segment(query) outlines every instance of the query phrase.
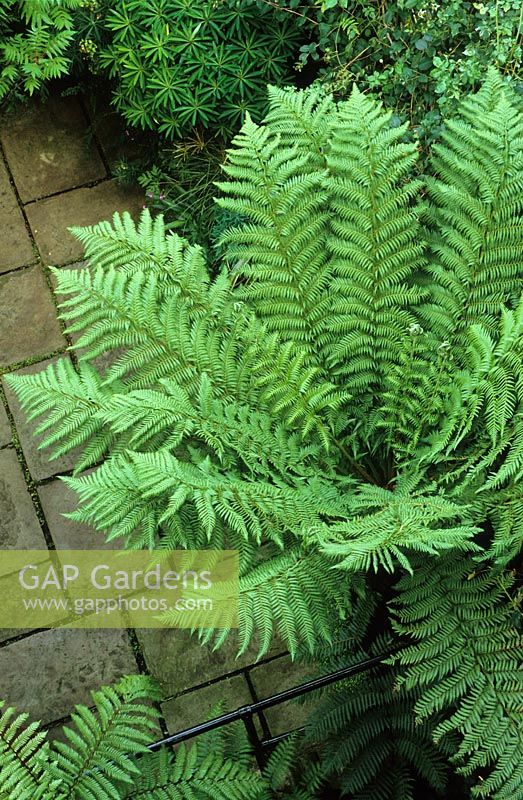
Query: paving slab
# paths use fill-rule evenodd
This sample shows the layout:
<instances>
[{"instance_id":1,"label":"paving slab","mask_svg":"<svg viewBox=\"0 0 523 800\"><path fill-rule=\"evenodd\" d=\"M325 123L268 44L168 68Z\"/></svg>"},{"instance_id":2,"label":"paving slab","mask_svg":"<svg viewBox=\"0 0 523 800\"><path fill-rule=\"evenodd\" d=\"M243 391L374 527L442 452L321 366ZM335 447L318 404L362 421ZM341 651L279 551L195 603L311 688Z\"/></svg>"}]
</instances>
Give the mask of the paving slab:
<instances>
[{"instance_id":1,"label":"paving slab","mask_svg":"<svg viewBox=\"0 0 523 800\"><path fill-rule=\"evenodd\" d=\"M79 189L32 203L26 207L27 216L44 264L59 265L81 259L84 246L66 230L72 226L91 226L102 220L111 219L114 212L128 211L137 219L143 207L143 193L141 189L120 186L115 180L109 180L92 187Z\"/></svg>"},{"instance_id":2,"label":"paving slab","mask_svg":"<svg viewBox=\"0 0 523 800\"><path fill-rule=\"evenodd\" d=\"M12 439L12 433L10 423L5 409L2 403L0 401L0 448L4 447L10 443Z\"/></svg>"},{"instance_id":3,"label":"paving slab","mask_svg":"<svg viewBox=\"0 0 523 800\"><path fill-rule=\"evenodd\" d=\"M118 681L124 674L137 674L137 665L125 630L78 630L61 628L43 631L0 648L0 697L21 710L28 711L33 719L41 720L44 725L63 718L74 710L75 703L91 703L90 690Z\"/></svg>"},{"instance_id":4,"label":"paving slab","mask_svg":"<svg viewBox=\"0 0 523 800\"><path fill-rule=\"evenodd\" d=\"M0 549L47 549L46 543L15 451L11 449L5 449L0 452Z\"/></svg>"},{"instance_id":5,"label":"paving slab","mask_svg":"<svg viewBox=\"0 0 523 800\"><path fill-rule=\"evenodd\" d=\"M201 646L196 635L191 636L190 631L182 629L139 629L137 634L148 668L160 684L165 698L169 698L186 690L238 671L254 663L257 651L252 647L243 655L236 659L238 648L237 641L233 632L219 650L213 651L210 645Z\"/></svg>"},{"instance_id":6,"label":"paving slab","mask_svg":"<svg viewBox=\"0 0 523 800\"><path fill-rule=\"evenodd\" d=\"M0 129L0 137L14 180L22 201L26 202L103 178L107 173L95 143L87 141L85 134L88 124L77 97L65 97L53 96L44 102L35 99L20 114L7 116Z\"/></svg>"},{"instance_id":7,"label":"paving slab","mask_svg":"<svg viewBox=\"0 0 523 800\"><path fill-rule=\"evenodd\" d=\"M104 535L85 524L79 523L64 517L64 513L70 513L76 510L78 502L77 494L62 481L57 479L38 488L38 492L45 517L53 540L57 549L66 550L82 549L121 549L123 540L115 540L106 544Z\"/></svg>"},{"instance_id":8,"label":"paving slab","mask_svg":"<svg viewBox=\"0 0 523 800\"><path fill-rule=\"evenodd\" d=\"M26 227L23 215L19 207L15 193L10 183L9 176L4 164L0 160L0 273L19 267L32 264L36 260L33 246Z\"/></svg>"},{"instance_id":9,"label":"paving slab","mask_svg":"<svg viewBox=\"0 0 523 800\"><path fill-rule=\"evenodd\" d=\"M38 445L42 438L34 435L35 430L39 423L39 419L29 422L14 392L3 379L3 384L9 408L13 416L24 456L32 478L36 481L40 481L58 474L70 471L76 463L77 453L73 452L50 462L48 449L39 450ZM45 368L51 363L56 362L57 358L42 361L30 366L19 369L13 374L33 374Z\"/></svg>"},{"instance_id":10,"label":"paving slab","mask_svg":"<svg viewBox=\"0 0 523 800\"><path fill-rule=\"evenodd\" d=\"M45 356L66 347L67 343L61 332L50 290L39 266L0 276L0 366L8 366L35 356Z\"/></svg>"},{"instance_id":11,"label":"paving slab","mask_svg":"<svg viewBox=\"0 0 523 800\"><path fill-rule=\"evenodd\" d=\"M314 670L311 666L292 662L289 656L284 656L248 670L258 699L263 699L272 695L303 683L315 676ZM275 736L300 727L306 722L312 707L311 703L304 704L293 700L270 709L265 712L265 716L270 728L271 734Z\"/></svg>"},{"instance_id":12,"label":"paving slab","mask_svg":"<svg viewBox=\"0 0 523 800\"><path fill-rule=\"evenodd\" d=\"M234 677L214 683L208 686L181 695L162 704L162 713L169 733L175 733L202 722L209 718L217 705L221 703L221 709L216 713L224 713L235 710L241 706L251 703L252 699L246 679L242 674Z\"/></svg>"}]
</instances>

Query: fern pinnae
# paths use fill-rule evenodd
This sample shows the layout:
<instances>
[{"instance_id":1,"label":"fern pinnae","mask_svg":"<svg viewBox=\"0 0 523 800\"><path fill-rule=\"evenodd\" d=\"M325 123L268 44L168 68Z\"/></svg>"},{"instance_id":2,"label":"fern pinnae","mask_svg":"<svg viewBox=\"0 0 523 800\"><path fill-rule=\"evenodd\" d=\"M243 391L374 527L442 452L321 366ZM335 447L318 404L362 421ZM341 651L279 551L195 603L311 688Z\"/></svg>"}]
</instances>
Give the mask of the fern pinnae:
<instances>
[{"instance_id":1,"label":"fern pinnae","mask_svg":"<svg viewBox=\"0 0 523 800\"><path fill-rule=\"evenodd\" d=\"M157 691L150 678L143 676L123 677L116 687L105 687L92 695L96 713L81 705L72 716L75 729L63 728L70 744L59 741L55 742L56 760L50 771L66 785L61 790L64 800L75 797L79 800L118 800L119 796L115 783L131 783L141 772L131 756L141 753L145 753L153 731L157 729L157 712L147 701L157 698Z\"/></svg>"},{"instance_id":2,"label":"fern pinnae","mask_svg":"<svg viewBox=\"0 0 523 800\"><path fill-rule=\"evenodd\" d=\"M352 384L358 389L367 382L380 384L387 368L395 359L395 346L407 328L416 321L410 309L419 301L422 294L407 280L423 267L423 248L416 233L417 227L416 215L410 205L421 184L415 181L402 185L415 161L415 146L399 143L404 130L387 128L390 114L383 113L378 105L354 90L350 100L340 108L340 126L335 130L328 158L332 181L334 219L329 240L335 278L330 327L331 340L324 349L331 369L344 374L349 390Z\"/></svg>"},{"instance_id":3,"label":"fern pinnae","mask_svg":"<svg viewBox=\"0 0 523 800\"><path fill-rule=\"evenodd\" d=\"M477 797L495 796L499 800L523 797L523 758L521 738L521 655L521 637L510 621L512 612L505 598L510 579L505 575L499 583L495 576L482 575L473 562L464 562L453 555L447 555L437 572L426 566L418 570L414 578L400 580L396 631L411 638L412 643L397 656L406 669L400 681L408 688L418 686L422 691L416 706L418 717L423 718L447 708L447 719L439 723L434 733L436 740L454 731L459 732L461 740L454 759L464 775L474 774L478 767L489 768L490 774L477 784L473 794ZM507 687L504 676L510 673L512 679ZM492 736L496 736L496 746L492 747Z\"/></svg>"}]
</instances>

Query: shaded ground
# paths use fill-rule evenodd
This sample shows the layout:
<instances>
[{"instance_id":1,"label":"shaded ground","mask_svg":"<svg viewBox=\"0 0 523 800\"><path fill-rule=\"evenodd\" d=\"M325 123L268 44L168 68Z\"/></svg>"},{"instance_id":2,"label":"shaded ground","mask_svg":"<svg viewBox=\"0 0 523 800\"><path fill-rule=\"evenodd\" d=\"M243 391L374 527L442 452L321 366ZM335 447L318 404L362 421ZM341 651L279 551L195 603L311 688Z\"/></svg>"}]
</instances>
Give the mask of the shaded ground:
<instances>
[{"instance_id":1,"label":"shaded ground","mask_svg":"<svg viewBox=\"0 0 523 800\"><path fill-rule=\"evenodd\" d=\"M46 105L32 104L17 115L0 120L0 376L16 370L39 371L49 359L64 353L69 343L58 320L48 265L66 267L82 259L81 245L65 230L72 225L88 225L110 217L114 211L128 210L136 217L142 206L141 193L119 187L111 176L108 158L114 149L114 138L108 126L101 126L88 146L85 138L90 122L80 99L52 98ZM225 711L299 682L304 676L277 647L261 664L253 665L253 653L236 660L233 640L216 654L202 647L183 630L103 631L90 630L0 631L0 698L27 711L54 730L78 702L89 701L89 690L119 678L122 674L148 670L160 681L164 696L162 707L167 731L174 732L204 719L215 704L222 700ZM55 477L71 469L72 461L66 458L50 463L40 450L15 398L2 379L0 402L0 549L101 548L104 540L86 527L64 519L61 514L73 509L74 495ZM273 735L301 724L303 713L300 707L289 705L270 711L267 718Z\"/></svg>"}]
</instances>

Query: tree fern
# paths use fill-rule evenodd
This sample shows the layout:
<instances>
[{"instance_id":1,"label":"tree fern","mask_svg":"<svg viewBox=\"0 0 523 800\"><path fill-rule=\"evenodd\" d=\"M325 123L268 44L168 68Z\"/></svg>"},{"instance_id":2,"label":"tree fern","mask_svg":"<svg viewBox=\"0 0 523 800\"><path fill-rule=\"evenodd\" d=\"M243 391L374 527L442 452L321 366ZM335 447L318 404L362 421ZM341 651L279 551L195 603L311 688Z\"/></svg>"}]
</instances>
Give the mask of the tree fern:
<instances>
[{"instance_id":1,"label":"tree fern","mask_svg":"<svg viewBox=\"0 0 523 800\"><path fill-rule=\"evenodd\" d=\"M450 549L466 551L477 549L471 539L480 531L472 522L471 510L464 504L455 503L435 492L426 484L420 489L421 475L410 474L407 479L401 474L394 491L376 486L364 486L352 497L348 507L349 520L320 528L318 532L323 552L336 559L338 568L356 572L382 569L391 572L399 567L412 574L413 570L409 558L409 552L421 552L434 555Z\"/></svg>"},{"instance_id":2,"label":"tree fern","mask_svg":"<svg viewBox=\"0 0 523 800\"><path fill-rule=\"evenodd\" d=\"M477 96L466 101L460 118L447 121L442 143L433 147L433 168L437 177L428 181L430 200L427 209L427 221L438 229L438 236L430 242L434 254L431 271L436 283L432 293L439 306L440 329L442 337L461 341L469 325L481 321L488 327L495 326L502 303L518 301L520 294L520 265L523 254L523 229L521 221L523 176L523 121L519 111L492 76ZM431 318L436 309L431 305Z\"/></svg>"},{"instance_id":3,"label":"tree fern","mask_svg":"<svg viewBox=\"0 0 523 800\"><path fill-rule=\"evenodd\" d=\"M145 212L137 226L126 216L77 232L91 262L83 270L55 271L62 314L76 340L77 357L38 375L8 377L30 415L38 419L45 443L61 453L80 446L77 474L67 480L81 498L75 517L136 548L236 548L240 554L240 647L257 635L262 654L278 632L294 654L332 645L340 621L366 620L365 633L343 658L374 651L378 634L395 629L409 644L392 671L372 680L363 693L337 697L328 739L351 724L344 746L325 758L355 796L406 800L416 774L439 781L439 756L451 754L478 796L523 800L519 663L513 621L519 590L505 575L521 567L523 509L519 486L523 471L523 305L520 294L523 114L493 72L480 93L467 99L434 148L431 177L415 178L417 147L407 126L394 127L390 113L355 89L347 102L336 103L313 88L301 93L270 89L270 112L262 125L247 121L229 153L220 204L245 222L224 233L222 271L211 279L201 250L174 236ZM220 630L199 632L220 647L232 621L225 608ZM90 362L106 349L114 351L113 365L100 374ZM177 768L152 762L152 782L157 769ZM393 760L397 771L383 773Z\"/></svg>"},{"instance_id":4,"label":"tree fern","mask_svg":"<svg viewBox=\"0 0 523 800\"><path fill-rule=\"evenodd\" d=\"M240 577L239 586L238 633L239 653L246 652L255 630L259 648L258 657L265 655L276 634L285 641L293 657L301 649L308 649L309 653L315 652L319 638L329 643L333 626L341 610L345 611L347 607L347 598L338 576L327 559L315 553L307 553L298 548L289 548L283 553L276 552L269 558ZM201 639L205 642L213 642L216 648L222 643L232 623L232 604L227 618L228 606L225 602L223 621L219 630L210 629L202 632ZM181 621L180 612L166 612L163 618L167 623L176 624Z\"/></svg>"}]
</instances>

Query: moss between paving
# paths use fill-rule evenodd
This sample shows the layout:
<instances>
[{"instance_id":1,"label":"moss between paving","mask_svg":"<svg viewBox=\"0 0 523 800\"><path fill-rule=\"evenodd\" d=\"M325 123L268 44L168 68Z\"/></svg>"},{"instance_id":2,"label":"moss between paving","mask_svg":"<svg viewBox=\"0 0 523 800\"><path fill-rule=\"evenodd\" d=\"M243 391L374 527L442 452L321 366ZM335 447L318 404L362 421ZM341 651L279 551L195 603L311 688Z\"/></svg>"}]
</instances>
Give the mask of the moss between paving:
<instances>
[{"instance_id":1,"label":"moss between paving","mask_svg":"<svg viewBox=\"0 0 523 800\"><path fill-rule=\"evenodd\" d=\"M9 419L5 410L3 406L0 401L0 448L5 446L12 442L12 433Z\"/></svg>"},{"instance_id":2,"label":"moss between paving","mask_svg":"<svg viewBox=\"0 0 523 800\"><path fill-rule=\"evenodd\" d=\"M47 545L40 526L37 515L27 488L15 451L8 448L0 451L0 548L5 549L46 549Z\"/></svg>"}]
</instances>

